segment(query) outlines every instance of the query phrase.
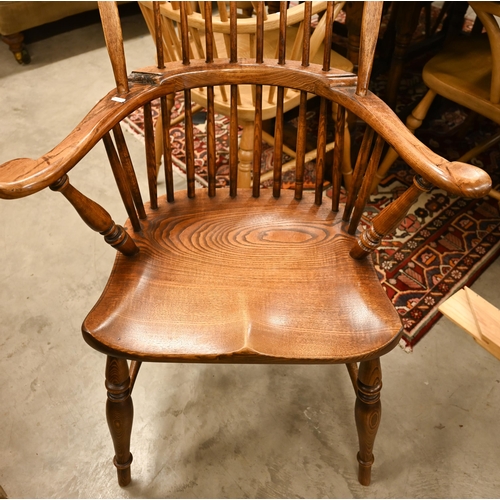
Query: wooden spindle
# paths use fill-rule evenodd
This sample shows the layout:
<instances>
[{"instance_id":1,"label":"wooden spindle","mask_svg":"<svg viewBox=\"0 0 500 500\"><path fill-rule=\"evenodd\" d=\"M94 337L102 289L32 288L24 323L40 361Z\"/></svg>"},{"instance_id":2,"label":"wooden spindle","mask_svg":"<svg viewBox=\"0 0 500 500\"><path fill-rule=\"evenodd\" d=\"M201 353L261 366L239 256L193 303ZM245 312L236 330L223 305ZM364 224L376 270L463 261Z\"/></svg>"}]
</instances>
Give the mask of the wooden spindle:
<instances>
[{"instance_id":1,"label":"wooden spindle","mask_svg":"<svg viewBox=\"0 0 500 500\"><path fill-rule=\"evenodd\" d=\"M259 197L260 193L261 160L262 152L262 93L263 95L262 85L256 85L255 90L255 108L254 131L253 158L253 197Z\"/></svg>"},{"instance_id":2,"label":"wooden spindle","mask_svg":"<svg viewBox=\"0 0 500 500\"><path fill-rule=\"evenodd\" d=\"M215 125L215 95L213 85L207 88L207 166L208 174L208 196L213 198L216 194L216 148ZM206 62L211 64L214 60L214 55L216 51L215 41L213 36L212 19L212 2L204 2L204 12L206 40ZM220 90L224 92L225 97L225 89L222 85Z\"/></svg>"},{"instance_id":3,"label":"wooden spindle","mask_svg":"<svg viewBox=\"0 0 500 500\"><path fill-rule=\"evenodd\" d=\"M351 217L348 232L350 234L355 234L363 213L363 211L367 203L370 196L371 186L371 180L376 173L384 145L384 141L381 136L377 136L374 147L369 160L361 187L355 203L354 211Z\"/></svg>"},{"instance_id":4,"label":"wooden spindle","mask_svg":"<svg viewBox=\"0 0 500 500\"><path fill-rule=\"evenodd\" d=\"M108 131L103 137L103 141L110 165L123 202L132 225L133 229L137 232L141 231L141 225L135 208L134 203L126 176L110 135Z\"/></svg>"},{"instance_id":5,"label":"wooden spindle","mask_svg":"<svg viewBox=\"0 0 500 500\"><path fill-rule=\"evenodd\" d=\"M133 198L136 209L140 219L146 219L146 214L138 182L132 162L120 124L117 124L113 129L113 134L122 166Z\"/></svg>"},{"instance_id":6,"label":"wooden spindle","mask_svg":"<svg viewBox=\"0 0 500 500\"><path fill-rule=\"evenodd\" d=\"M263 2L256 2L256 10L256 47L255 51L256 63L259 64L263 63L264 45L264 12L265 10Z\"/></svg>"},{"instance_id":7,"label":"wooden spindle","mask_svg":"<svg viewBox=\"0 0 500 500\"><path fill-rule=\"evenodd\" d=\"M99 1L98 5L102 23L105 40L113 71L118 93L121 94L129 92L128 80L121 25L117 6L116 2Z\"/></svg>"},{"instance_id":8,"label":"wooden spindle","mask_svg":"<svg viewBox=\"0 0 500 500\"><path fill-rule=\"evenodd\" d=\"M344 107L339 105L337 109L337 116L335 128L335 146L333 158L332 179L332 211L336 212L339 210L339 206L341 186L341 171L344 152L345 115L346 113Z\"/></svg>"},{"instance_id":9,"label":"wooden spindle","mask_svg":"<svg viewBox=\"0 0 500 500\"><path fill-rule=\"evenodd\" d=\"M230 165L230 196L235 197L237 193L238 163L238 110L237 106L238 102L238 85L231 85L230 98L230 159L229 157Z\"/></svg>"},{"instance_id":10,"label":"wooden spindle","mask_svg":"<svg viewBox=\"0 0 500 500\"><path fill-rule=\"evenodd\" d=\"M312 7L312 2L308 1L304 3L304 37L302 49L302 66L306 67L309 66L310 50L311 27Z\"/></svg>"},{"instance_id":11,"label":"wooden spindle","mask_svg":"<svg viewBox=\"0 0 500 500\"><path fill-rule=\"evenodd\" d=\"M261 158L262 152L262 106L263 90L262 85L255 85L255 91L254 104L255 108L254 129L253 159L252 163L253 169L253 197L259 197L260 193ZM264 44L264 12L265 10L263 2L257 2L253 5L256 10L256 51L255 55L257 64L263 64Z\"/></svg>"},{"instance_id":12,"label":"wooden spindle","mask_svg":"<svg viewBox=\"0 0 500 500\"><path fill-rule=\"evenodd\" d=\"M348 222L352 212L360 188L363 181L368 163L370 153L374 135L374 131L371 127L367 126L365 130L361 146L358 155L354 171L353 182L346 201L343 217L344 222Z\"/></svg>"},{"instance_id":13,"label":"wooden spindle","mask_svg":"<svg viewBox=\"0 0 500 500\"><path fill-rule=\"evenodd\" d=\"M287 22L287 2L280 2L280 20L279 29L278 58L278 62L280 65L284 65L286 61L286 44Z\"/></svg>"},{"instance_id":14,"label":"wooden spindle","mask_svg":"<svg viewBox=\"0 0 500 500\"><path fill-rule=\"evenodd\" d=\"M277 108L275 122L273 161L273 195L275 198L279 198L280 194L282 178L282 158L283 150L284 128L284 87L278 87L277 98Z\"/></svg>"},{"instance_id":15,"label":"wooden spindle","mask_svg":"<svg viewBox=\"0 0 500 500\"><path fill-rule=\"evenodd\" d=\"M196 51L198 59L205 59L205 54L201 40L200 34L198 28L194 28L189 25L189 31L192 42ZM194 12L193 8L190 1L185 2L188 19ZM190 52L192 58L194 58L194 51Z\"/></svg>"},{"instance_id":16,"label":"wooden spindle","mask_svg":"<svg viewBox=\"0 0 500 500\"><path fill-rule=\"evenodd\" d=\"M307 125L306 120L307 116L307 92L302 90L300 94L299 115L296 146L296 169L295 192L295 199L298 200L302 199L304 174L305 161Z\"/></svg>"},{"instance_id":17,"label":"wooden spindle","mask_svg":"<svg viewBox=\"0 0 500 500\"><path fill-rule=\"evenodd\" d=\"M206 63L212 63L214 59L214 42L212 22L212 2L206 1L204 4L205 33L206 51Z\"/></svg>"},{"instance_id":18,"label":"wooden spindle","mask_svg":"<svg viewBox=\"0 0 500 500\"><path fill-rule=\"evenodd\" d=\"M214 101L215 97L214 91L214 87L212 86L207 87L207 156L208 178L208 194L210 197L214 197L216 193L216 151L215 120L215 105Z\"/></svg>"},{"instance_id":19,"label":"wooden spindle","mask_svg":"<svg viewBox=\"0 0 500 500\"><path fill-rule=\"evenodd\" d=\"M335 2L329 1L327 7L325 14L326 18L325 23L324 46L325 48L329 48L332 46L332 42L334 15L334 6ZM331 50L324 50L323 57L323 71L330 71L330 66Z\"/></svg>"},{"instance_id":20,"label":"wooden spindle","mask_svg":"<svg viewBox=\"0 0 500 500\"><path fill-rule=\"evenodd\" d=\"M222 22L226 22L230 19L229 18L227 11L226 2L221 0L217 1L218 9L220 18Z\"/></svg>"},{"instance_id":21,"label":"wooden spindle","mask_svg":"<svg viewBox=\"0 0 500 500\"><path fill-rule=\"evenodd\" d=\"M230 4L230 63L237 63L237 4L233 0Z\"/></svg>"},{"instance_id":22,"label":"wooden spindle","mask_svg":"<svg viewBox=\"0 0 500 500\"><path fill-rule=\"evenodd\" d=\"M328 100L322 97L320 103L318 133L317 146L316 169L315 200L315 205L322 205L323 188L325 165L326 152L327 134L328 106Z\"/></svg>"},{"instance_id":23,"label":"wooden spindle","mask_svg":"<svg viewBox=\"0 0 500 500\"><path fill-rule=\"evenodd\" d=\"M206 9L205 5L206 3L210 3L210 10L211 8L211 2L206 2L202 0L200 0L196 3L198 3L198 8L200 13L202 17L202 19L206 20L207 16L206 15Z\"/></svg>"},{"instance_id":24,"label":"wooden spindle","mask_svg":"<svg viewBox=\"0 0 500 500\"><path fill-rule=\"evenodd\" d=\"M394 231L404 218L408 211L418 198L421 193L430 191L433 185L418 175L414 177L414 183L399 197L395 200L378 215L372 220L371 226L362 233L353 247L350 252L350 256L356 259L361 259L365 257L375 250L379 245L383 237Z\"/></svg>"},{"instance_id":25,"label":"wooden spindle","mask_svg":"<svg viewBox=\"0 0 500 500\"><path fill-rule=\"evenodd\" d=\"M373 66L373 62L378 36L383 5L381 1L372 1L368 2L364 2L361 29L361 41L359 53L358 80L357 85L356 94L360 96L365 96L367 92Z\"/></svg>"},{"instance_id":26,"label":"wooden spindle","mask_svg":"<svg viewBox=\"0 0 500 500\"><path fill-rule=\"evenodd\" d=\"M161 133L162 131L161 139L163 147L164 169L166 188L166 196L168 202L174 202L174 187L170 138L170 114L173 106L174 96L175 95L171 94L168 96L162 96L160 99L161 125Z\"/></svg>"},{"instance_id":27,"label":"wooden spindle","mask_svg":"<svg viewBox=\"0 0 500 500\"><path fill-rule=\"evenodd\" d=\"M160 9L160 5L158 1L153 2L154 21L154 25L155 31L154 31L156 47L157 55L157 65L158 69L164 69L165 67L164 61L163 44Z\"/></svg>"},{"instance_id":28,"label":"wooden spindle","mask_svg":"<svg viewBox=\"0 0 500 500\"><path fill-rule=\"evenodd\" d=\"M187 184L188 198L195 198L195 176L194 153L194 135L192 113L191 102L191 89L184 90L185 120L185 144L186 162Z\"/></svg>"},{"instance_id":29,"label":"wooden spindle","mask_svg":"<svg viewBox=\"0 0 500 500\"><path fill-rule=\"evenodd\" d=\"M154 131L151 102L145 104L143 109L144 119L145 149L148 183L150 198L150 205L153 210L158 209L157 196L157 175L156 160L154 136Z\"/></svg>"},{"instance_id":30,"label":"wooden spindle","mask_svg":"<svg viewBox=\"0 0 500 500\"><path fill-rule=\"evenodd\" d=\"M84 195L70 184L68 176L64 175L60 179L50 186L51 190L60 192L74 207L84 222L93 230L103 235L106 242L125 255L132 256L136 254L139 250L135 243L124 228L115 224L108 212L98 204Z\"/></svg>"},{"instance_id":31,"label":"wooden spindle","mask_svg":"<svg viewBox=\"0 0 500 500\"><path fill-rule=\"evenodd\" d=\"M173 60L178 60L182 59L182 47L177 35L177 33L172 20L170 19L164 19L164 24L165 28L164 33L166 40L167 44L171 46L173 51L176 56Z\"/></svg>"},{"instance_id":32,"label":"wooden spindle","mask_svg":"<svg viewBox=\"0 0 500 500\"><path fill-rule=\"evenodd\" d=\"M190 54L189 31L186 2L180 2L181 34L182 57L182 61L184 65L190 65Z\"/></svg>"}]
</instances>

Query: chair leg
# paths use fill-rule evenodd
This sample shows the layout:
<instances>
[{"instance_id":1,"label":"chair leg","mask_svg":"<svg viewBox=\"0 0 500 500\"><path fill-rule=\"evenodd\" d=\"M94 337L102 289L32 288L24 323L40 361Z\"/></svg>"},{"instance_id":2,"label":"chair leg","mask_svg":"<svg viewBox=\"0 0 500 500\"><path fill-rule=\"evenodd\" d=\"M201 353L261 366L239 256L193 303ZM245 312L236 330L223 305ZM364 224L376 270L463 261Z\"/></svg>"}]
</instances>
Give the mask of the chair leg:
<instances>
[{"instance_id":1,"label":"chair leg","mask_svg":"<svg viewBox=\"0 0 500 500\"><path fill-rule=\"evenodd\" d=\"M238 167L238 187L243 188L250 188L252 184L253 156L254 122L247 122L243 124L243 129L240 141L238 155L239 162Z\"/></svg>"},{"instance_id":2,"label":"chair leg","mask_svg":"<svg viewBox=\"0 0 500 500\"><path fill-rule=\"evenodd\" d=\"M127 360L108 356L106 366L106 384L107 393L106 414L108 425L113 442L115 451L114 464L117 468L118 482L120 486L127 486L131 480L130 466L133 458L130 452L130 440L133 418L133 405L131 397L129 370Z\"/></svg>"},{"instance_id":3,"label":"chair leg","mask_svg":"<svg viewBox=\"0 0 500 500\"><path fill-rule=\"evenodd\" d=\"M360 363L357 386L358 387L355 408L355 418L359 441L359 452L357 457L359 464L359 471L358 478L360 483L365 486L369 486L371 479L371 469L374 459L372 451L377 431L379 426L381 414L380 392L382 385L380 360L378 359L362 362Z\"/></svg>"}]
</instances>

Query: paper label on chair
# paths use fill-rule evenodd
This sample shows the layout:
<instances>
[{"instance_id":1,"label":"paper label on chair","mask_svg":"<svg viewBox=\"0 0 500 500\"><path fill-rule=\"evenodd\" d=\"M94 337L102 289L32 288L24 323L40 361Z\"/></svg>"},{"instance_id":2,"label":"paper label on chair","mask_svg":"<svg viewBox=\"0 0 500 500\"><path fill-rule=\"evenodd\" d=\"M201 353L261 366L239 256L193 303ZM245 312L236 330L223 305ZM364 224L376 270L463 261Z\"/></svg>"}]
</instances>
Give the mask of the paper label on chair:
<instances>
[{"instance_id":1,"label":"paper label on chair","mask_svg":"<svg viewBox=\"0 0 500 500\"><path fill-rule=\"evenodd\" d=\"M111 100L122 103L126 101L126 99L124 98L116 97L112 97Z\"/></svg>"}]
</instances>

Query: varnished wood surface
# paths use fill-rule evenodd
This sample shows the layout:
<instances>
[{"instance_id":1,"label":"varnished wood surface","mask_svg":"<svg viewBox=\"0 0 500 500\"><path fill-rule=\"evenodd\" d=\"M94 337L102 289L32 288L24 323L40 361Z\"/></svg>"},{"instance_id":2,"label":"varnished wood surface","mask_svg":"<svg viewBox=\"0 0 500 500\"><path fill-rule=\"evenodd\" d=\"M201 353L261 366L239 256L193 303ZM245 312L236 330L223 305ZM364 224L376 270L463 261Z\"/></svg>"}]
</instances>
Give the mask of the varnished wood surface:
<instances>
[{"instance_id":1,"label":"varnished wood surface","mask_svg":"<svg viewBox=\"0 0 500 500\"><path fill-rule=\"evenodd\" d=\"M500 359L500 310L494 306L468 288L464 287L442 303L439 307L439 311L446 317L474 338L475 341L494 356Z\"/></svg>"},{"instance_id":2,"label":"varnished wood surface","mask_svg":"<svg viewBox=\"0 0 500 500\"><path fill-rule=\"evenodd\" d=\"M363 9L363 22L361 26L361 42L358 63L358 80L356 93L362 96L366 95L373 67L373 63L377 39L374 35L378 33L382 14L383 2L364 2Z\"/></svg>"},{"instance_id":3,"label":"varnished wood surface","mask_svg":"<svg viewBox=\"0 0 500 500\"><path fill-rule=\"evenodd\" d=\"M221 190L214 199L208 197L206 191L198 192L194 200L179 193L175 203L168 205L163 199L157 212L148 211L148 221L143 224L143 233L134 235L140 251L136 257L124 259L118 256L105 292L83 325L86 341L105 353L152 361L343 362L372 358L390 350L398 340L401 327L399 317L380 285L370 259L360 262L350 259L348 253L355 240L344 232L342 219L326 206L314 206L314 193L304 193L304 199L299 202L293 199L293 192L285 192L278 201L271 196L271 190L262 191L259 199L252 198L250 189L232 199L227 190Z\"/></svg>"},{"instance_id":4,"label":"varnished wood surface","mask_svg":"<svg viewBox=\"0 0 500 500\"><path fill-rule=\"evenodd\" d=\"M424 83L438 94L479 113L500 124L500 104L490 99L492 89L491 80L492 72L490 44L487 35L485 34L478 38L456 40L428 62L424 68L422 75ZM484 62L478 65L478 61ZM500 67L500 60L497 65Z\"/></svg>"},{"instance_id":5,"label":"varnished wood surface","mask_svg":"<svg viewBox=\"0 0 500 500\"><path fill-rule=\"evenodd\" d=\"M381 371L379 357L394 348L402 332L400 319L380 284L368 253L376 248L384 234L398 226L413 200L432 183L457 195L483 196L492 184L487 174L472 166L447 161L422 145L383 102L367 90L379 5L367 6L368 22L364 24L361 56L359 81L353 73L327 67L327 55L317 65L306 49L317 44L322 28L311 34L298 32L291 51L299 58L303 47L303 61L291 61L284 54L285 43L275 44L282 49L265 58L264 21L252 22L251 46L255 43L254 59L238 59L239 38L236 34L236 4L217 3L229 31L221 37L231 57L221 58L215 40L207 50L206 62L199 33L187 26L192 4L174 2L182 19L175 28L171 22L165 36L175 39L157 52L158 65L139 69L127 77L122 41L115 6L102 5L102 18L117 85L57 147L37 160L17 159L0 166L0 198L23 197L48 187L63 194L89 226L102 234L107 242L119 251L108 284L82 326L85 340L92 346L108 355L106 373L107 417L115 449L115 461L121 486L130 482L130 440L133 412L130 394L142 361L277 363L346 363L357 394L355 413L359 439L359 481L366 485L370 480L373 446L380 418ZM188 191L173 194L168 114L175 92L182 91L187 103L198 88L230 88L230 189L215 189L216 131L213 123L215 104L212 90L205 91L209 99L207 139L209 190L194 190L194 147L192 109L187 109L184 120ZM237 155L242 85L252 86L252 104L264 99L265 86L278 87L273 189L237 190L237 159L244 167L240 171L250 176L250 161L259 162L259 145L252 154L254 135L245 123ZM114 223L107 211L70 184L67 174L102 138L122 199L131 218L124 229ZM370 188L383 142L390 143L418 174L414 185L373 219L371 226L356 239L355 230ZM312 93L322 98L316 177L321 180L326 167L326 110L329 105L338 110L333 203L321 203L321 182L315 193L303 191L302 180L307 138L305 131L307 97ZM341 153L346 112L367 123L377 138L373 151L367 139L359 159L354 182L348 183L349 205L346 215L339 206L340 174L351 167ZM143 167L147 167L150 202L144 205L119 122L141 106L145 109L146 145ZM301 95L296 167L297 191L282 190L280 179L284 112L290 104L285 95ZM157 196L155 147L150 102L161 98L168 201ZM265 112L257 104L257 116L253 115L258 144ZM295 15L282 2L279 35L288 35L284 13ZM330 29L333 5L329 5L329 23L324 16L317 24ZM307 16L317 4L306 4ZM349 216L355 204L353 220L349 231ZM169 63L176 51L181 60ZM180 28L180 38L173 32Z\"/></svg>"},{"instance_id":6,"label":"varnished wood surface","mask_svg":"<svg viewBox=\"0 0 500 500\"><path fill-rule=\"evenodd\" d=\"M359 465L358 474L358 479L361 484L365 486L369 485L371 481L371 468L374 461L373 448L381 417L381 410L380 393L382 386L382 378L380 360L376 359L360 363L357 384L357 397L355 407L355 416L358 433L359 443L359 452L357 457Z\"/></svg>"},{"instance_id":7,"label":"varnished wood surface","mask_svg":"<svg viewBox=\"0 0 500 500\"><path fill-rule=\"evenodd\" d=\"M455 194L470 197L480 197L486 195L491 187L491 180L485 172L471 165L448 161L431 151L410 133L389 107L370 92L363 98L355 94L355 77L342 71L333 69L324 73L321 66L312 64L305 69L296 62L288 62L284 68L273 61L265 61L262 65L250 60L243 60L237 64L196 62L186 66L181 63L170 63L167 70L159 70L155 67L144 68L135 75L146 75L151 84L133 84L123 103L112 100L117 94L115 89L102 99L68 137L52 150L38 159L17 159L0 165L0 198L16 198L26 196L47 187L67 172L90 151L103 135L134 110L151 100L189 87L235 83L276 84L307 91L340 103L378 131L384 138L416 172L426 177L435 185Z\"/></svg>"}]
</instances>

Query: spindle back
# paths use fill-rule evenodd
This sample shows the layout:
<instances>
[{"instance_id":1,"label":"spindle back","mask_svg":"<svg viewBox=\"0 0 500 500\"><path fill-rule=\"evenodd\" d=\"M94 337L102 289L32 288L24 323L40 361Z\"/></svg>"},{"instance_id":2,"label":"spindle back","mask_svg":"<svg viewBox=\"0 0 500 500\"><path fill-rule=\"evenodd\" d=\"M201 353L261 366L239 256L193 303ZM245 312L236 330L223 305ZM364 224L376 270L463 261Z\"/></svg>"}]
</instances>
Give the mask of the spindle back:
<instances>
[{"instance_id":1,"label":"spindle back","mask_svg":"<svg viewBox=\"0 0 500 500\"><path fill-rule=\"evenodd\" d=\"M340 11L344 3L336 2L331 10L327 10L327 2L306 2L287 9L283 8L281 13L268 14L265 3L255 2L255 16L243 17L237 10L237 4L232 10L227 8L226 2L218 2L218 9L207 17L206 9L208 5L203 2L165 2L160 5L159 21L160 29L155 29L155 14L152 2L140 2L140 6L150 31L162 53L159 59L167 62L191 59L205 59L210 62L216 59L229 59L235 62L238 57L253 58L261 62L270 58L279 59L283 65L286 60L304 60L306 67L309 61L322 64L324 55L331 57L331 52L323 50L325 46L331 46L331 29L325 30L325 26L331 26L333 21ZM239 122L253 121L255 98L255 92L240 85L238 89ZM230 116L229 88L225 86L215 87L215 111ZM263 100L263 119L273 118L276 101L274 86L265 86ZM181 8L185 8L187 16L188 36L184 52L181 31L177 27L181 20ZM299 94L291 89L285 100L287 110L299 105ZM192 96L196 101L205 104L207 96L205 88L193 89ZM347 70L353 69L349 63L333 53L334 60L332 66ZM310 26L313 16L318 16L319 20L312 34ZM232 38L230 33L236 29L237 36ZM207 47L207 33L212 33ZM206 26L207 19L210 25Z\"/></svg>"},{"instance_id":2,"label":"spindle back","mask_svg":"<svg viewBox=\"0 0 500 500\"><path fill-rule=\"evenodd\" d=\"M184 125L187 193L189 198L195 198L195 136L191 104L195 91L204 92L206 100L206 138L203 143L209 188L201 196L216 197L216 162L219 151L215 121L217 88L228 88L229 137L221 149L229 150L230 197L236 197L238 190L238 157L239 127L242 112L239 103L239 88L252 85L252 119L255 124L253 143L253 197L261 197L260 172L265 101L265 89L276 88L273 105L275 118L272 196L279 197L282 189L282 171L287 93L296 93L299 104L297 127L294 199L301 200L304 195L304 173L306 158L308 99L313 95L319 97L316 159L314 201L318 206L323 202L325 173L329 168L332 181L332 211L339 211L346 111L366 123L365 135L358 155L352 184L349 188L343 217L351 234L355 233L369 195L384 143L388 142L418 174L414 185L377 217L370 232L363 234L352 254L358 259L376 248L382 236L395 227L419 193L430 188L432 182L456 195L479 196L487 192L490 180L487 175L468 165L448 162L423 146L406 128L386 105L367 90L381 13L381 2L365 2L358 76L331 66L329 49L322 52L320 64L311 59L312 39L322 39L329 47L335 8L334 2L307 2L291 9L282 1L279 15L266 14L263 2L255 2L256 17L237 19L237 2L230 2L228 16L223 2L218 3L219 13L214 17L213 2L199 2L199 13L188 2L153 4L151 23L157 43L157 66L147 66L128 75L117 7L114 2L100 2L99 7L106 41L117 88L103 98L72 133L51 151L37 160L21 159L8 162L0 167L0 196L6 198L23 197L47 187L60 192L71 202L86 223L105 237L106 241L123 253L131 256L138 251L133 240L121 226L115 224L107 212L71 185L67 174L99 141L103 141L115 179L134 231L140 232L147 213L120 122L137 109L142 109L144 116L145 150L150 207L154 210L162 203L172 203L175 199L169 125L169 111L174 95L181 95L186 103ZM166 192L165 198L158 196L155 153L153 103L159 99L163 125L162 134ZM303 49L299 60L293 59L297 48L287 51L288 27L295 22L302 23L302 34L297 36ZM332 162L327 160L326 147L331 107L337 110L334 119L335 145ZM252 57L241 57L237 49L243 35L252 49ZM266 55L266 35L273 31L276 37L273 58ZM308 28L312 14L324 10L325 14L313 33Z\"/></svg>"}]
</instances>

